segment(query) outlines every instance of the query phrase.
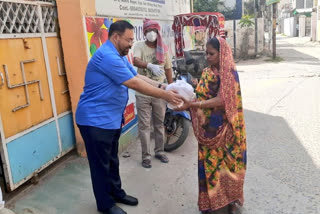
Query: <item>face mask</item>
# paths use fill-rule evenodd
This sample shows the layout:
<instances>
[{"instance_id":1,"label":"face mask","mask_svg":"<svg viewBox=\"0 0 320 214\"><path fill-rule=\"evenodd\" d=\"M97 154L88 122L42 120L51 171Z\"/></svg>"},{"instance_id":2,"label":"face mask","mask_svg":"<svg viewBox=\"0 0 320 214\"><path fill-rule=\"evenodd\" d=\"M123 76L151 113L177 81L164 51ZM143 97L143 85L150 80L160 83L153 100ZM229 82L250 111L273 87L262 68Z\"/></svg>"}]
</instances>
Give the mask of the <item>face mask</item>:
<instances>
[{"instance_id":1,"label":"face mask","mask_svg":"<svg viewBox=\"0 0 320 214\"><path fill-rule=\"evenodd\" d=\"M150 42L154 42L157 38L157 33L153 31L151 31L147 33L146 36L147 40Z\"/></svg>"}]
</instances>

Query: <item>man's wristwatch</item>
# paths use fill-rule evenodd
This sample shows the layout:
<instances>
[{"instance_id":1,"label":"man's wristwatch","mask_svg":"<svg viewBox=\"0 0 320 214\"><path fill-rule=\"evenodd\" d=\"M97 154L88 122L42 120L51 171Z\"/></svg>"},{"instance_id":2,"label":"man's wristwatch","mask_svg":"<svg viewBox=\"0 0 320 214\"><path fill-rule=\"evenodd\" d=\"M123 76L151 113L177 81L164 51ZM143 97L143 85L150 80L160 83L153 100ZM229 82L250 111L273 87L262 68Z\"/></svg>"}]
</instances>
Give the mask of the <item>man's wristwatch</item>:
<instances>
[{"instance_id":1,"label":"man's wristwatch","mask_svg":"<svg viewBox=\"0 0 320 214\"><path fill-rule=\"evenodd\" d=\"M161 82L158 86L158 88L161 88L162 85Z\"/></svg>"}]
</instances>

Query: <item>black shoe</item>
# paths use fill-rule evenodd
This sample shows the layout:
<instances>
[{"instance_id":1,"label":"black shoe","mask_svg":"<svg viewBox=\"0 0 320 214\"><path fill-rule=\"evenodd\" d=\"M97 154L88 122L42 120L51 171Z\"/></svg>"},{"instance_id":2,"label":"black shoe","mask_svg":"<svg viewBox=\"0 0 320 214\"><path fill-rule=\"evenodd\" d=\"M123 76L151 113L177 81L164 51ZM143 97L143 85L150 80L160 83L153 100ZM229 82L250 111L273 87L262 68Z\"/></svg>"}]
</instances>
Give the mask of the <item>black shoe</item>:
<instances>
[{"instance_id":1,"label":"black shoe","mask_svg":"<svg viewBox=\"0 0 320 214\"><path fill-rule=\"evenodd\" d=\"M103 212L103 214L127 214L127 212L126 212L122 209L116 205L115 205L107 211Z\"/></svg>"},{"instance_id":2,"label":"black shoe","mask_svg":"<svg viewBox=\"0 0 320 214\"><path fill-rule=\"evenodd\" d=\"M119 203L125 204L127 205L134 206L138 205L138 199L129 195L126 195L125 197L121 199L117 199L116 202Z\"/></svg>"},{"instance_id":3,"label":"black shoe","mask_svg":"<svg viewBox=\"0 0 320 214\"><path fill-rule=\"evenodd\" d=\"M162 163L168 163L169 161L169 160L165 154L157 154L156 153L155 158L159 159Z\"/></svg>"}]
</instances>

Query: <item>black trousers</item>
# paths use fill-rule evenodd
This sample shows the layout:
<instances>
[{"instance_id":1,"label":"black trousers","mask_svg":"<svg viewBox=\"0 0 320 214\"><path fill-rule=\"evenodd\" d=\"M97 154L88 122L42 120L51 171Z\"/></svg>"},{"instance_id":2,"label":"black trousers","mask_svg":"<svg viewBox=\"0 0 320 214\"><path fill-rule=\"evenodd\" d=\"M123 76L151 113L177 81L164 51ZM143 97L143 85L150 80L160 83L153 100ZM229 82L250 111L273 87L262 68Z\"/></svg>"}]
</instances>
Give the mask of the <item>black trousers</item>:
<instances>
[{"instance_id":1,"label":"black trousers","mask_svg":"<svg viewBox=\"0 0 320 214\"><path fill-rule=\"evenodd\" d=\"M85 143L86 150L89 164L90 168L93 190L96 200L97 207L99 211L105 211L114 206L115 200L120 199L126 196L125 191L121 187L121 181L119 173L119 169L118 148L121 129L103 129L95 127L89 126L84 126L78 125L81 134Z\"/></svg>"}]
</instances>

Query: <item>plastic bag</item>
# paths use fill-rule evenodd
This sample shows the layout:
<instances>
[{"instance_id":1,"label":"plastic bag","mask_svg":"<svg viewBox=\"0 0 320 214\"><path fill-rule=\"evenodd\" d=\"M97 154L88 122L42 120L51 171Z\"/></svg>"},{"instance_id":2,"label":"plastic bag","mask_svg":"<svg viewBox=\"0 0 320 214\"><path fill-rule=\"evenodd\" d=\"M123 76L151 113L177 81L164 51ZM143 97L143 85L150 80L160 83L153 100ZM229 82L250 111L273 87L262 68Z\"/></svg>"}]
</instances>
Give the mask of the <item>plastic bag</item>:
<instances>
[{"instance_id":1,"label":"plastic bag","mask_svg":"<svg viewBox=\"0 0 320 214\"><path fill-rule=\"evenodd\" d=\"M169 84L166 88L166 90L176 90L178 93L180 95L186 99L186 100L191 101L195 96L194 90L192 86L186 82L182 80L177 80L176 82ZM167 104L168 108L173 109L178 108L176 107L180 107L183 105L183 101L182 103L176 106L169 103Z\"/></svg>"},{"instance_id":2,"label":"plastic bag","mask_svg":"<svg viewBox=\"0 0 320 214\"><path fill-rule=\"evenodd\" d=\"M0 210L4 208L5 202L3 200L2 191L0 187Z\"/></svg>"}]
</instances>

